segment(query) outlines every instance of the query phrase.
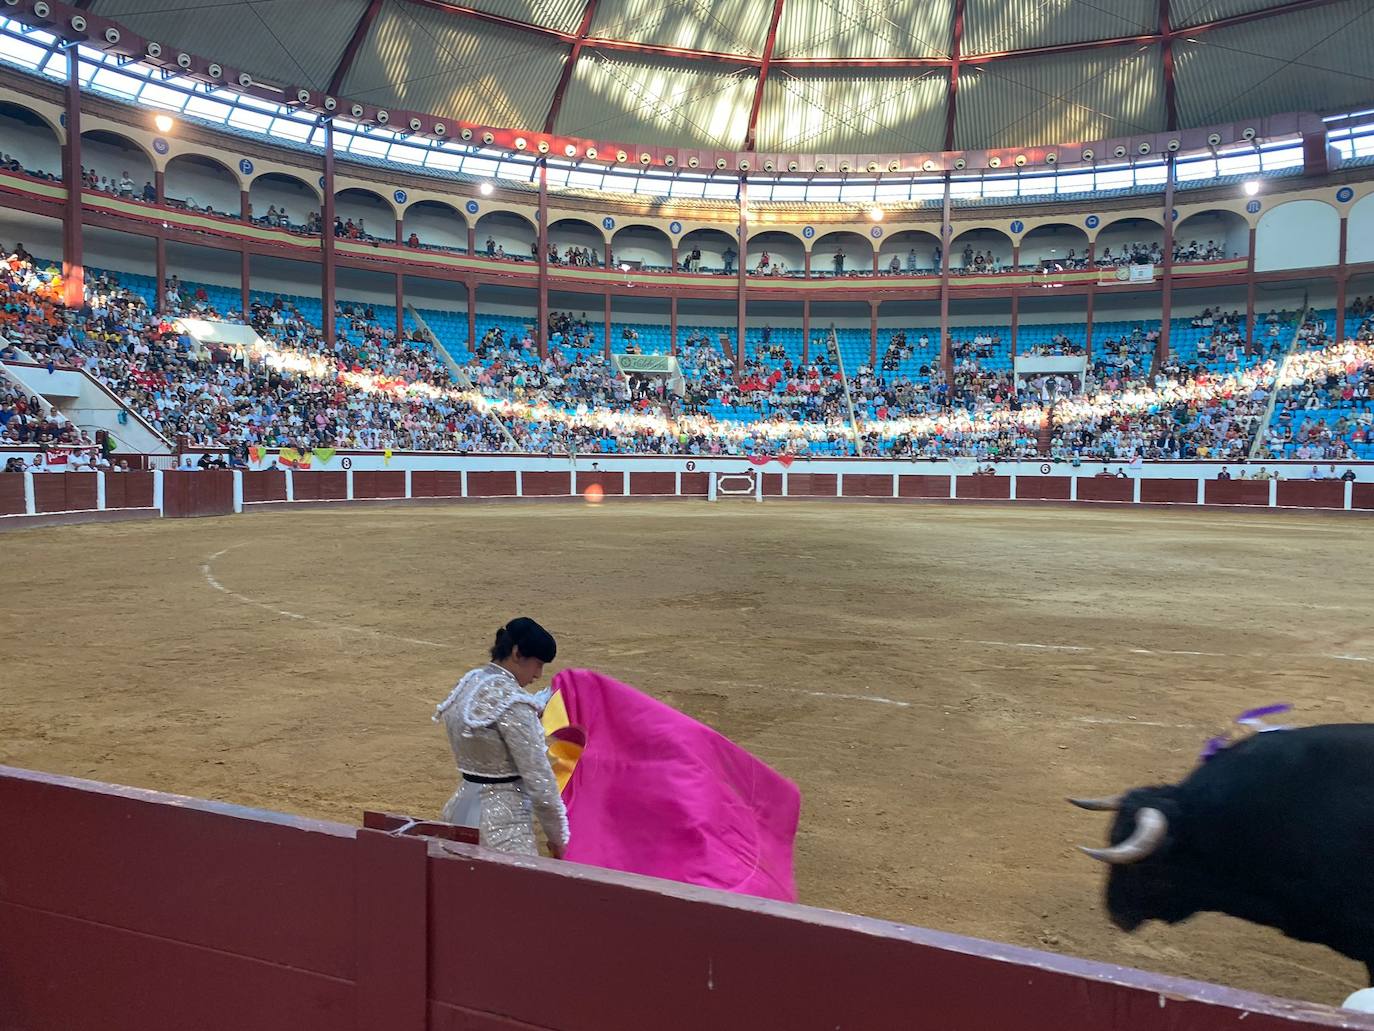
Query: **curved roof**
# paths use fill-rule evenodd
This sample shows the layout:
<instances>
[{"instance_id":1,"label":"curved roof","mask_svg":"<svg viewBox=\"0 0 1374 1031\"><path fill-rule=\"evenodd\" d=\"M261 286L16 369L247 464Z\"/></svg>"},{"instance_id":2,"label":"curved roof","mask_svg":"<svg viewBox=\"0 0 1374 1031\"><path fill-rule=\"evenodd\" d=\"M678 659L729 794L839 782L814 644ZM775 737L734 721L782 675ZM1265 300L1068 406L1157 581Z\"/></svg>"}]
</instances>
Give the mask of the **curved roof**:
<instances>
[{"instance_id":1,"label":"curved roof","mask_svg":"<svg viewBox=\"0 0 1374 1031\"><path fill-rule=\"evenodd\" d=\"M1163 132L1296 111L1345 111L1374 100L1367 55L1374 50L1374 5L1367 0L595 0L220 0L89 0L88 9L144 35L245 69L260 79L299 85L372 104L522 130L705 149L780 152L910 152L1035 146Z\"/></svg>"}]
</instances>

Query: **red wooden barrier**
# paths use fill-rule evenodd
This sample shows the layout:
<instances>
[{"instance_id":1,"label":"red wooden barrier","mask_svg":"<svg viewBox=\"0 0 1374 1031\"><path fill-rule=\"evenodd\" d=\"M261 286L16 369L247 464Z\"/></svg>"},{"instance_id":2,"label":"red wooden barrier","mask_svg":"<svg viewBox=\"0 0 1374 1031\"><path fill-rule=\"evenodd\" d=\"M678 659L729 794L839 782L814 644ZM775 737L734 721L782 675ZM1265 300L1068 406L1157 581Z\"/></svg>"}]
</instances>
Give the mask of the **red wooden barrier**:
<instances>
[{"instance_id":1,"label":"red wooden barrier","mask_svg":"<svg viewBox=\"0 0 1374 1031\"><path fill-rule=\"evenodd\" d=\"M33 473L35 505L36 511L40 513L86 511L97 509L98 487L95 473Z\"/></svg>"},{"instance_id":2,"label":"red wooden barrier","mask_svg":"<svg viewBox=\"0 0 1374 1031\"><path fill-rule=\"evenodd\" d=\"M1017 498L1029 500L1054 500L1067 501L1070 497L1071 482L1069 477L1061 476L1018 476L1016 483Z\"/></svg>"},{"instance_id":3,"label":"red wooden barrier","mask_svg":"<svg viewBox=\"0 0 1374 1031\"><path fill-rule=\"evenodd\" d=\"M1259 481L1233 479L1229 480L1208 480L1205 484L1205 503L1209 505L1240 505L1267 506L1269 502L1269 493L1270 489L1268 481Z\"/></svg>"},{"instance_id":4,"label":"red wooden barrier","mask_svg":"<svg viewBox=\"0 0 1374 1031\"><path fill-rule=\"evenodd\" d=\"M1374 509L1374 483L1366 482L1354 482L1352 486L1352 508L1366 510Z\"/></svg>"},{"instance_id":5,"label":"red wooden barrier","mask_svg":"<svg viewBox=\"0 0 1374 1031\"><path fill-rule=\"evenodd\" d=\"M525 496L569 496L571 483L569 472L522 472L522 491Z\"/></svg>"},{"instance_id":6,"label":"red wooden barrier","mask_svg":"<svg viewBox=\"0 0 1374 1031\"><path fill-rule=\"evenodd\" d=\"M1010 476L987 476L959 475L957 479L957 497L967 499L982 499L1005 500L1010 498Z\"/></svg>"},{"instance_id":7,"label":"red wooden barrier","mask_svg":"<svg viewBox=\"0 0 1374 1031\"><path fill-rule=\"evenodd\" d=\"M462 493L461 473L457 471L415 471L411 473L412 485L412 498L460 497ZM512 473L511 478L511 493L514 494L514 477Z\"/></svg>"},{"instance_id":8,"label":"red wooden barrier","mask_svg":"<svg viewBox=\"0 0 1374 1031\"><path fill-rule=\"evenodd\" d=\"M630 494L637 496L672 496L676 488L676 474L669 472L632 472L630 474ZM687 477L694 474L683 474L683 493L687 492ZM706 487L703 486L701 493L706 493Z\"/></svg>"},{"instance_id":9,"label":"red wooden barrier","mask_svg":"<svg viewBox=\"0 0 1374 1031\"><path fill-rule=\"evenodd\" d=\"M683 496L706 497L709 493L710 474L705 472L694 471L681 473L681 492Z\"/></svg>"},{"instance_id":10,"label":"red wooden barrier","mask_svg":"<svg viewBox=\"0 0 1374 1031\"><path fill-rule=\"evenodd\" d=\"M368 471L358 470L353 473L353 498L361 499L405 498L405 472L400 470L388 470Z\"/></svg>"},{"instance_id":11,"label":"red wooden barrier","mask_svg":"<svg viewBox=\"0 0 1374 1031\"><path fill-rule=\"evenodd\" d=\"M891 475L879 474L844 474L841 487L844 497L874 497L891 498L893 494L893 483Z\"/></svg>"},{"instance_id":12,"label":"red wooden barrier","mask_svg":"<svg viewBox=\"0 0 1374 1031\"><path fill-rule=\"evenodd\" d=\"M1077 497L1079 501L1100 502L1132 502L1134 494L1133 481L1125 478L1107 477L1080 477L1077 481Z\"/></svg>"},{"instance_id":13,"label":"red wooden barrier","mask_svg":"<svg viewBox=\"0 0 1374 1031\"><path fill-rule=\"evenodd\" d=\"M347 496L347 474L343 471L295 471L292 478L294 501L330 501L345 500Z\"/></svg>"},{"instance_id":14,"label":"red wooden barrier","mask_svg":"<svg viewBox=\"0 0 1374 1031\"><path fill-rule=\"evenodd\" d=\"M105 473L105 503L107 509L151 508L154 500L154 473L147 471L133 471L124 473Z\"/></svg>"},{"instance_id":15,"label":"red wooden barrier","mask_svg":"<svg viewBox=\"0 0 1374 1031\"><path fill-rule=\"evenodd\" d=\"M619 471L612 472L606 471L587 471L579 470L576 474L576 489L579 494L583 494L594 483L600 485L605 495L610 496L623 496L625 492L624 483L624 474ZM668 492L672 492L672 486L670 482Z\"/></svg>"},{"instance_id":16,"label":"red wooden barrier","mask_svg":"<svg viewBox=\"0 0 1374 1031\"><path fill-rule=\"evenodd\" d=\"M1191 504L1196 504L1198 495L1196 479L1153 478L1141 478L1141 502Z\"/></svg>"},{"instance_id":17,"label":"red wooden barrier","mask_svg":"<svg viewBox=\"0 0 1374 1031\"><path fill-rule=\"evenodd\" d=\"M163 510L166 517L194 517L233 514L233 474L230 470L167 471L163 473Z\"/></svg>"},{"instance_id":18,"label":"red wooden barrier","mask_svg":"<svg viewBox=\"0 0 1374 1031\"><path fill-rule=\"evenodd\" d=\"M24 820L27 832L0 837L0 996L5 1027L35 1031L338 1031L341 1027L401 1031L481 1031L533 1027L564 1031L640 1031L647 1028L938 1028L942 1031L1103 1031L1221 1031L1243 1025L1252 1031L1303 1031L1374 1024L1352 1014L925 930L543 860L506 857L453 841L415 838L0 767L0 811ZM525 957L547 951L551 926L566 927L565 946L533 975Z\"/></svg>"},{"instance_id":19,"label":"red wooden barrier","mask_svg":"<svg viewBox=\"0 0 1374 1031\"><path fill-rule=\"evenodd\" d=\"M517 476L514 471L495 471L491 472L468 472L468 497L512 497L516 495Z\"/></svg>"},{"instance_id":20,"label":"red wooden barrier","mask_svg":"<svg viewBox=\"0 0 1374 1031\"><path fill-rule=\"evenodd\" d=\"M1345 482L1339 480L1311 481L1296 480L1288 481L1282 480L1277 482L1276 505L1280 507L1298 507L1332 509L1344 509Z\"/></svg>"},{"instance_id":21,"label":"red wooden barrier","mask_svg":"<svg viewBox=\"0 0 1374 1031\"><path fill-rule=\"evenodd\" d=\"M248 471L243 472L243 499L245 503L282 502L286 501L286 486L285 471L273 469L272 470Z\"/></svg>"},{"instance_id":22,"label":"red wooden barrier","mask_svg":"<svg viewBox=\"0 0 1374 1031\"><path fill-rule=\"evenodd\" d=\"M26 510L25 491L25 477L23 473L0 473L0 515L24 514Z\"/></svg>"},{"instance_id":23,"label":"red wooden barrier","mask_svg":"<svg viewBox=\"0 0 1374 1031\"><path fill-rule=\"evenodd\" d=\"M950 477L945 475L915 474L913 475L900 475L899 480L899 497L908 498L950 498Z\"/></svg>"},{"instance_id":24,"label":"red wooden barrier","mask_svg":"<svg viewBox=\"0 0 1374 1031\"><path fill-rule=\"evenodd\" d=\"M765 497L781 497L783 488L783 475L779 473L763 473L762 492ZM741 482L729 484L731 488L744 486Z\"/></svg>"},{"instance_id":25,"label":"red wooden barrier","mask_svg":"<svg viewBox=\"0 0 1374 1031\"><path fill-rule=\"evenodd\" d=\"M831 474L788 473L787 486L788 495L792 497L837 497L837 475Z\"/></svg>"}]
</instances>

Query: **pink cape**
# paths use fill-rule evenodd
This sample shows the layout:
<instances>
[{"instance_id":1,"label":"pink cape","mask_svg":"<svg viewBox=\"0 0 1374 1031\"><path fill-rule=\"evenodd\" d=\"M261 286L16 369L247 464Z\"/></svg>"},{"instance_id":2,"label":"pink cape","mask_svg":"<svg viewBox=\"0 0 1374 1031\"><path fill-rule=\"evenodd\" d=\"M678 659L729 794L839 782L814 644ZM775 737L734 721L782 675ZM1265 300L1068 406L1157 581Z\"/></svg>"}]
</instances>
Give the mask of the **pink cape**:
<instances>
[{"instance_id":1,"label":"pink cape","mask_svg":"<svg viewBox=\"0 0 1374 1031\"><path fill-rule=\"evenodd\" d=\"M567 860L750 895L795 902L793 847L802 801L797 787L757 758L708 727L618 681L589 670L565 670L553 679L554 697L546 711L545 727L557 737L580 736L586 741L563 791L572 830ZM568 730L557 730L566 711Z\"/></svg>"}]
</instances>

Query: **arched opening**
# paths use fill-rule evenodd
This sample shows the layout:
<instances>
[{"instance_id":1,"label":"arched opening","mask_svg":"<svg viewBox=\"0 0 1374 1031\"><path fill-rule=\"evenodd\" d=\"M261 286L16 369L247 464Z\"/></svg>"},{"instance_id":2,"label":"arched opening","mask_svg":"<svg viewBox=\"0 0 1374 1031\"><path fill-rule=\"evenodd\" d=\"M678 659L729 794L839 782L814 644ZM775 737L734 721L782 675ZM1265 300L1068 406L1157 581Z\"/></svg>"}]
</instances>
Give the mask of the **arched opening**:
<instances>
[{"instance_id":1,"label":"arched opening","mask_svg":"<svg viewBox=\"0 0 1374 1031\"><path fill-rule=\"evenodd\" d=\"M883 239L879 255L879 273L887 275L910 275L932 274L938 270L939 239L935 234L916 230L904 230Z\"/></svg>"},{"instance_id":2,"label":"arched opening","mask_svg":"<svg viewBox=\"0 0 1374 1031\"><path fill-rule=\"evenodd\" d=\"M335 196L335 235L341 238L357 240L389 242L394 240L395 224L395 212L391 204L373 191L356 187L350 187L337 192Z\"/></svg>"},{"instance_id":3,"label":"arched opening","mask_svg":"<svg viewBox=\"0 0 1374 1031\"><path fill-rule=\"evenodd\" d=\"M1355 203L1348 214L1347 241L1347 264L1374 262L1374 192L1365 196Z\"/></svg>"},{"instance_id":4,"label":"arched opening","mask_svg":"<svg viewBox=\"0 0 1374 1031\"><path fill-rule=\"evenodd\" d=\"M153 164L147 153L138 145L126 137L104 130L92 130L81 134L82 165L85 175L84 188L118 196L127 200L152 201L155 197Z\"/></svg>"},{"instance_id":5,"label":"arched opening","mask_svg":"<svg viewBox=\"0 0 1374 1031\"><path fill-rule=\"evenodd\" d=\"M61 179L61 144L55 131L43 117L23 106L0 100L0 163L8 171L56 181Z\"/></svg>"},{"instance_id":6,"label":"arched opening","mask_svg":"<svg viewBox=\"0 0 1374 1031\"><path fill-rule=\"evenodd\" d=\"M747 249L747 267L750 274L764 276L803 276L805 268L805 254L802 241L789 233L777 231L763 231L749 237Z\"/></svg>"},{"instance_id":7,"label":"arched opening","mask_svg":"<svg viewBox=\"0 0 1374 1031\"><path fill-rule=\"evenodd\" d=\"M268 172L256 177L250 185L250 209L254 223L275 228L284 228L297 233L319 234L320 228L321 199L318 191L300 178L282 173Z\"/></svg>"},{"instance_id":8,"label":"arched opening","mask_svg":"<svg viewBox=\"0 0 1374 1031\"><path fill-rule=\"evenodd\" d=\"M551 222L548 229L549 264L583 267L602 267L604 260L604 238L599 230L586 221L572 218L563 218Z\"/></svg>"},{"instance_id":9,"label":"arched opening","mask_svg":"<svg viewBox=\"0 0 1374 1031\"><path fill-rule=\"evenodd\" d=\"M695 229L685 234L679 241L678 252L679 270L690 272L725 274L734 274L737 268L738 254L734 238L722 231L714 229Z\"/></svg>"},{"instance_id":10,"label":"arched opening","mask_svg":"<svg viewBox=\"0 0 1374 1031\"><path fill-rule=\"evenodd\" d=\"M869 239L855 232L835 232L819 237L812 246L811 259L811 277L872 276L873 258L873 248Z\"/></svg>"},{"instance_id":11,"label":"arched opening","mask_svg":"<svg viewBox=\"0 0 1374 1031\"><path fill-rule=\"evenodd\" d=\"M1035 227L1025 234L1021 241L1019 255L1020 268L1028 270L1060 271L1087 268L1089 242L1087 234L1083 229L1068 223L1055 223Z\"/></svg>"},{"instance_id":12,"label":"arched opening","mask_svg":"<svg viewBox=\"0 0 1374 1031\"><path fill-rule=\"evenodd\" d=\"M1339 254L1339 214L1329 203L1313 200L1297 200L1284 203L1266 212L1257 225L1255 263L1255 271L1325 267L1337 265Z\"/></svg>"},{"instance_id":13,"label":"arched opening","mask_svg":"<svg viewBox=\"0 0 1374 1031\"><path fill-rule=\"evenodd\" d=\"M1130 263L1160 265L1163 259L1162 251L1163 229L1161 224L1151 219L1134 217L1115 221L1104 227L1096 238L1096 264L1100 267L1120 266Z\"/></svg>"},{"instance_id":14,"label":"arched opening","mask_svg":"<svg viewBox=\"0 0 1374 1031\"><path fill-rule=\"evenodd\" d=\"M168 205L189 210L238 218L241 214L241 201L239 181L225 165L214 159L198 154L183 154L172 158L166 165L164 173L164 196Z\"/></svg>"},{"instance_id":15,"label":"arched opening","mask_svg":"<svg viewBox=\"0 0 1374 1031\"><path fill-rule=\"evenodd\" d=\"M613 259L617 266L627 264L636 270L671 271L672 251L670 238L662 230L646 225L632 225L621 228L612 236L612 247Z\"/></svg>"},{"instance_id":16,"label":"arched opening","mask_svg":"<svg viewBox=\"0 0 1374 1031\"><path fill-rule=\"evenodd\" d=\"M1210 210L1193 214L1181 220L1175 228L1172 259L1177 263L1219 261L1249 257L1249 227L1245 219L1238 213L1226 210Z\"/></svg>"},{"instance_id":17,"label":"arched opening","mask_svg":"<svg viewBox=\"0 0 1374 1031\"><path fill-rule=\"evenodd\" d=\"M454 206L440 201L422 200L414 203L406 209L403 219L402 237L407 246L463 253L467 251L467 222Z\"/></svg>"},{"instance_id":18,"label":"arched opening","mask_svg":"<svg viewBox=\"0 0 1374 1031\"><path fill-rule=\"evenodd\" d=\"M494 211L481 216L475 226L476 254L490 258L509 260L530 260L537 250L537 233L532 222L520 215L509 211Z\"/></svg>"},{"instance_id":19,"label":"arched opening","mask_svg":"<svg viewBox=\"0 0 1374 1031\"><path fill-rule=\"evenodd\" d=\"M1012 241L1006 234L992 228L978 228L965 231L954 238L950 248L950 272L957 275L988 274L1005 271L1010 267L1012 254Z\"/></svg>"}]
</instances>

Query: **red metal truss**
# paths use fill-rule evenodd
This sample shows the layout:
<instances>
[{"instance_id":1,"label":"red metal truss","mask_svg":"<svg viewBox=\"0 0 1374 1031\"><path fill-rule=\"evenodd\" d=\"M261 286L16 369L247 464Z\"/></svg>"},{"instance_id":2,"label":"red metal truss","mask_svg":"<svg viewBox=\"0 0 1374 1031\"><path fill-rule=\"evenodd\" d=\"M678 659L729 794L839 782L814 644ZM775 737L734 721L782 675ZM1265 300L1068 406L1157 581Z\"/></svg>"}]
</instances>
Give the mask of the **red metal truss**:
<instances>
[{"instance_id":1,"label":"red metal truss","mask_svg":"<svg viewBox=\"0 0 1374 1031\"><path fill-rule=\"evenodd\" d=\"M329 81L327 93L337 96L362 44L369 32L381 8L382 0L371 0L361 16L349 41Z\"/></svg>"},{"instance_id":2,"label":"red metal truss","mask_svg":"<svg viewBox=\"0 0 1374 1031\"><path fill-rule=\"evenodd\" d=\"M582 19L569 55L565 62L552 98L543 129L544 133L552 133L565 94L576 66L579 60L595 14L598 0L587 0Z\"/></svg>"},{"instance_id":3,"label":"red metal truss","mask_svg":"<svg viewBox=\"0 0 1374 1031\"><path fill-rule=\"evenodd\" d=\"M778 27L783 10L785 0L774 0L773 10L767 33L762 56L758 68L755 91L748 120L744 146L746 151L754 151L757 122L777 35Z\"/></svg>"},{"instance_id":4,"label":"red metal truss","mask_svg":"<svg viewBox=\"0 0 1374 1031\"><path fill-rule=\"evenodd\" d=\"M957 96L965 10L965 0L955 0L952 15L952 40L947 93L947 103L944 142L944 150L954 150L955 129L957 114Z\"/></svg>"}]
</instances>

